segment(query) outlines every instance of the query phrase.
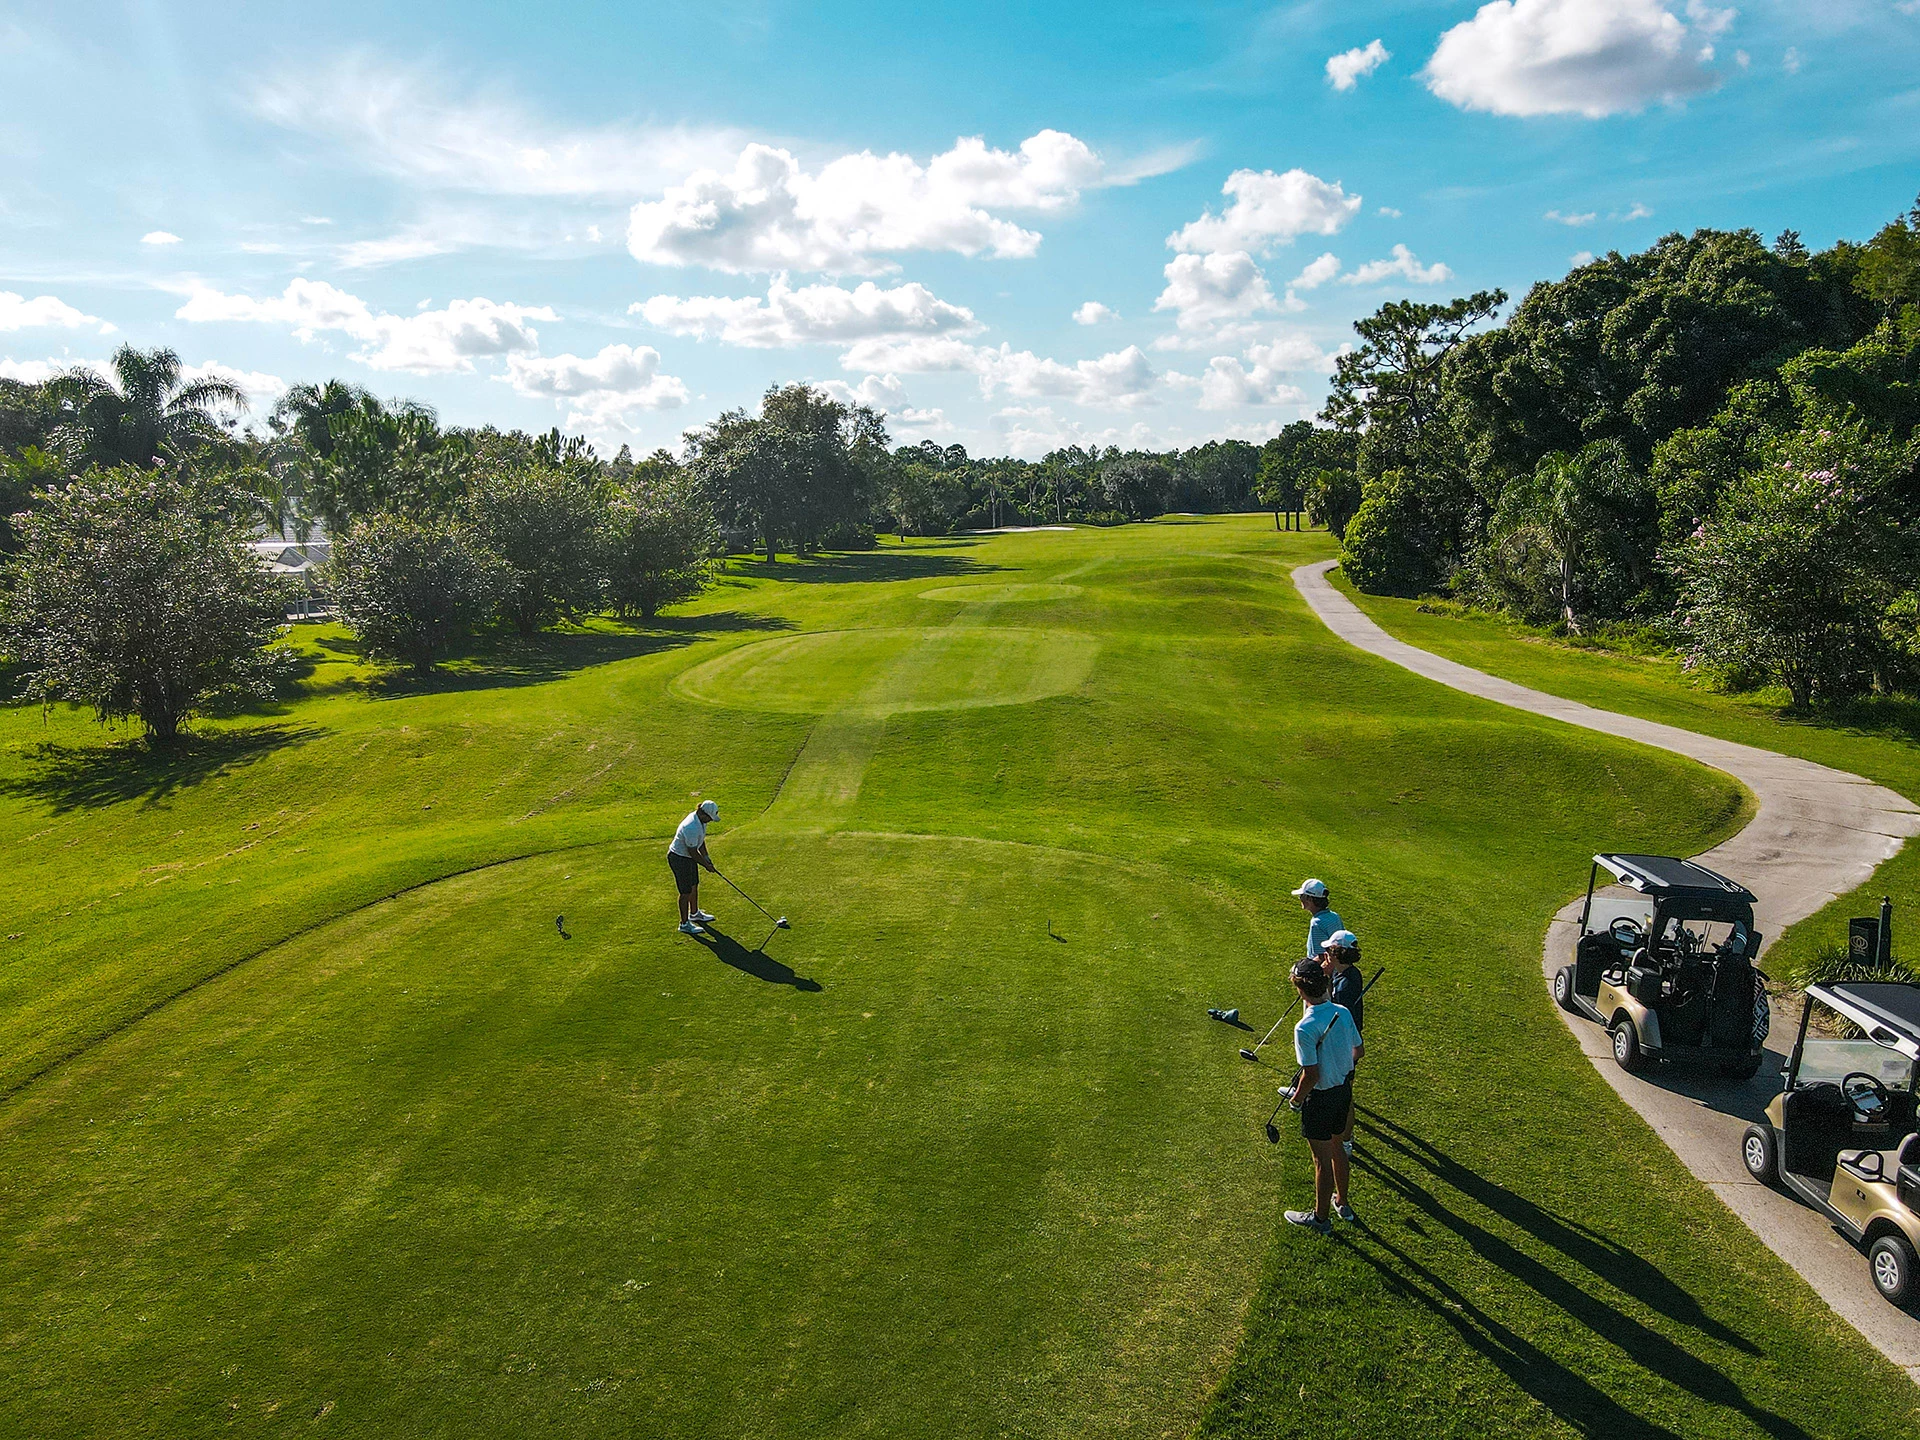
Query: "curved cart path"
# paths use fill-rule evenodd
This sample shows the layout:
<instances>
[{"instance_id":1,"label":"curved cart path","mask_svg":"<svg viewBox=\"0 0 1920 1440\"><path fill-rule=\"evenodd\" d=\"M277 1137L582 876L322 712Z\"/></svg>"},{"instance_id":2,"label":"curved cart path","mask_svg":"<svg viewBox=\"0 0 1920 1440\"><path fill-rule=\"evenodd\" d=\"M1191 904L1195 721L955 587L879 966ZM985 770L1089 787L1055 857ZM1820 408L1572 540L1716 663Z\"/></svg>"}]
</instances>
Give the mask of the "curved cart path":
<instances>
[{"instance_id":1,"label":"curved cart path","mask_svg":"<svg viewBox=\"0 0 1920 1440\"><path fill-rule=\"evenodd\" d=\"M1699 858L1710 867L1739 879L1757 894L1757 924L1768 941L1863 883L1920 828L1920 808L1895 792L1844 771L1639 718L1607 712L1490 676L1394 639L1328 582L1331 560L1295 568L1292 579L1315 614L1340 638L1431 680L1488 700L1687 756L1735 777L1754 794L1758 812L1741 832ZM1613 1088L1656 1130L1688 1167L1863 1336L1920 1383L1920 1320L1889 1305L1873 1290L1862 1255L1813 1211L1750 1179L1739 1156L1742 1131L1779 1089L1779 1065L1792 1041L1778 1012L1768 1060L1754 1079L1744 1083L1658 1070L1648 1077L1627 1075L1614 1064L1604 1030L1554 1007ZM1544 967L1549 976L1570 948L1578 902L1556 915L1547 934Z\"/></svg>"}]
</instances>

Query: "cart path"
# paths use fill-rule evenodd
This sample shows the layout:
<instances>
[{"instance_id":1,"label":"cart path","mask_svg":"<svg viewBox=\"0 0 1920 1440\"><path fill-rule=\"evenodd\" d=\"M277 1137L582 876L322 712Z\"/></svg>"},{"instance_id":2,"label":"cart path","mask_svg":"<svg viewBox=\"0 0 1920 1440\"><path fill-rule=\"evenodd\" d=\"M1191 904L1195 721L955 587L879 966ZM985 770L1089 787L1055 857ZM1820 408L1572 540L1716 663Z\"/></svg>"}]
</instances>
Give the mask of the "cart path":
<instances>
[{"instance_id":1,"label":"cart path","mask_svg":"<svg viewBox=\"0 0 1920 1440\"><path fill-rule=\"evenodd\" d=\"M1756 920L1766 942L1860 885L1911 836L1920 835L1920 808L1894 791L1844 771L1648 720L1609 712L1509 682L1419 649L1389 635L1326 579L1336 560L1294 568L1295 585L1314 612L1339 638L1438 683L1501 704L1686 756L1729 774L1753 792L1758 810L1743 830L1699 859L1744 883L1757 894ZM1920 1384L1920 1320L1887 1304L1871 1286L1863 1256L1816 1212L1750 1179L1740 1158L1741 1133L1779 1089L1779 1067L1792 1040L1778 1012L1767 1061L1752 1082L1656 1071L1659 1083L1623 1072L1614 1063L1604 1030L1553 1006L1614 1090L1646 1120L1691 1171L1872 1344ZM1556 914L1548 929L1543 968L1549 977L1569 950L1579 902Z\"/></svg>"}]
</instances>

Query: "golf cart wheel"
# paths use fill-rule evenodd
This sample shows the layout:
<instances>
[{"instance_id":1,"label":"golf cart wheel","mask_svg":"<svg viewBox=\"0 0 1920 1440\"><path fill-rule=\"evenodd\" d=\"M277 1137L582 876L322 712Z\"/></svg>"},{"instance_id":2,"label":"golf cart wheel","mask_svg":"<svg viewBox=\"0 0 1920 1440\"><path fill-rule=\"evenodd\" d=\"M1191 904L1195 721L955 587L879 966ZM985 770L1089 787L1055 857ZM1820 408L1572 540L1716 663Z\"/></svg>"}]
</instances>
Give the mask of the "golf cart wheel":
<instances>
[{"instance_id":1,"label":"golf cart wheel","mask_svg":"<svg viewBox=\"0 0 1920 1440\"><path fill-rule=\"evenodd\" d=\"M1742 1144L1742 1157L1746 1168L1752 1177L1764 1185L1773 1186L1777 1180L1777 1139L1771 1127L1755 1124L1746 1129Z\"/></svg>"},{"instance_id":2,"label":"golf cart wheel","mask_svg":"<svg viewBox=\"0 0 1920 1440\"><path fill-rule=\"evenodd\" d=\"M1610 1027L1613 1055L1618 1065L1627 1072L1634 1073L1644 1068L1645 1060L1632 1019L1623 1016Z\"/></svg>"},{"instance_id":3,"label":"golf cart wheel","mask_svg":"<svg viewBox=\"0 0 1920 1440\"><path fill-rule=\"evenodd\" d=\"M1564 1010L1574 1013L1574 986L1575 972L1573 966L1562 966L1555 974L1553 980L1553 993L1555 1001Z\"/></svg>"},{"instance_id":4,"label":"golf cart wheel","mask_svg":"<svg viewBox=\"0 0 1920 1440\"><path fill-rule=\"evenodd\" d=\"M1753 1056L1742 1060L1728 1063L1720 1068L1720 1073L1726 1077L1738 1080L1752 1079L1759 1072L1763 1056Z\"/></svg>"},{"instance_id":5,"label":"golf cart wheel","mask_svg":"<svg viewBox=\"0 0 1920 1440\"><path fill-rule=\"evenodd\" d=\"M1868 1255L1870 1273L1876 1288L1886 1300L1898 1306L1908 1306L1920 1292L1920 1286L1916 1286L1916 1255L1913 1247L1902 1234L1893 1233L1882 1236L1873 1242Z\"/></svg>"}]
</instances>

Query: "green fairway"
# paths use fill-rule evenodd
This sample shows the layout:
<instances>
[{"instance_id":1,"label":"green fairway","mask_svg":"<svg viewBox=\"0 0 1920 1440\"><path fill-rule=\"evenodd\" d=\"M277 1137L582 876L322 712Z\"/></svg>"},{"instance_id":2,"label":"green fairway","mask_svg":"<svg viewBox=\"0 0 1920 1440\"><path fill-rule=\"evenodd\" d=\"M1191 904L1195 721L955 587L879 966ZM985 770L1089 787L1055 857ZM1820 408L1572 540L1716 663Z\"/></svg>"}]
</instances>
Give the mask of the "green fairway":
<instances>
[{"instance_id":1,"label":"green fairway","mask_svg":"<svg viewBox=\"0 0 1920 1440\"><path fill-rule=\"evenodd\" d=\"M335 629L300 633L312 672L275 712L219 721L184 760L152 762L70 713L0 710L0 845L11 893L0 964L0 1431L25 1435L736 1436L1884 1436L1920 1419L1905 1384L1685 1172L1572 1046L1539 985L1539 936L1598 848L1696 851L1739 825L1745 797L1714 772L1449 692L1349 649L1317 625L1287 575L1332 546L1257 516L900 544L803 563L740 562L689 612L632 630L610 624L467 660L421 687L373 678ZM1255 1036L1204 1017L1218 1003L1267 1028L1305 925L1287 890L1315 873L1386 976L1371 999L1354 1196L1365 1224L1319 1239L1279 1222L1311 1189L1305 1144L1260 1135L1284 1070L1235 1058ZM779 933L711 878L700 893L720 932L704 943L676 934L665 839L699 796L722 805L711 843L722 869L795 928Z\"/></svg>"}]
</instances>

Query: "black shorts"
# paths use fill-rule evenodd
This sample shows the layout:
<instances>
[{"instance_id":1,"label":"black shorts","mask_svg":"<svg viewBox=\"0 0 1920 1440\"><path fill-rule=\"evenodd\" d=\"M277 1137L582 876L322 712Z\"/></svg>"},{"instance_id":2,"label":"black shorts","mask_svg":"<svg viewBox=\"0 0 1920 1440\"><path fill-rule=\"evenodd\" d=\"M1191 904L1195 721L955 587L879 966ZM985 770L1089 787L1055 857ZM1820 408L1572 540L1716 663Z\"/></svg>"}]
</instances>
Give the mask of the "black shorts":
<instances>
[{"instance_id":1,"label":"black shorts","mask_svg":"<svg viewBox=\"0 0 1920 1440\"><path fill-rule=\"evenodd\" d=\"M699 864L693 857L681 855L676 852L669 851L667 855L668 864L673 874L679 892L683 894L689 893L697 889L699 881Z\"/></svg>"},{"instance_id":2,"label":"black shorts","mask_svg":"<svg viewBox=\"0 0 1920 1440\"><path fill-rule=\"evenodd\" d=\"M1343 1135L1352 1105L1351 1076L1339 1085L1329 1088L1317 1088L1310 1093L1300 1113L1303 1136L1310 1141L1328 1141Z\"/></svg>"}]
</instances>

